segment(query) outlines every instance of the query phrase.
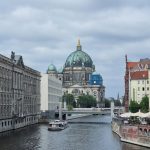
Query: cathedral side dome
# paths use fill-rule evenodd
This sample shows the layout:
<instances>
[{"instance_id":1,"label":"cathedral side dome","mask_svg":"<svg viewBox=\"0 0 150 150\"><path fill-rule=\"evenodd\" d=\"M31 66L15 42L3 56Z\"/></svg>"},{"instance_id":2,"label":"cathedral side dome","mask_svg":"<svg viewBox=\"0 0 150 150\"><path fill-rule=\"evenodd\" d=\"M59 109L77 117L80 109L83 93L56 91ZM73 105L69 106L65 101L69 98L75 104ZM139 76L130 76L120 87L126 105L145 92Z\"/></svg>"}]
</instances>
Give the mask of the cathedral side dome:
<instances>
[{"instance_id":1,"label":"cathedral side dome","mask_svg":"<svg viewBox=\"0 0 150 150\"><path fill-rule=\"evenodd\" d=\"M55 72L56 74L57 70L56 68L55 65L51 64L50 64L48 67L47 73L48 72Z\"/></svg>"},{"instance_id":2,"label":"cathedral side dome","mask_svg":"<svg viewBox=\"0 0 150 150\"><path fill-rule=\"evenodd\" d=\"M78 41L77 50L71 53L66 60L65 65L65 67L88 67L92 68L93 66L93 62L91 58L88 54L83 51L82 52L82 48L80 44L80 41Z\"/></svg>"}]
</instances>

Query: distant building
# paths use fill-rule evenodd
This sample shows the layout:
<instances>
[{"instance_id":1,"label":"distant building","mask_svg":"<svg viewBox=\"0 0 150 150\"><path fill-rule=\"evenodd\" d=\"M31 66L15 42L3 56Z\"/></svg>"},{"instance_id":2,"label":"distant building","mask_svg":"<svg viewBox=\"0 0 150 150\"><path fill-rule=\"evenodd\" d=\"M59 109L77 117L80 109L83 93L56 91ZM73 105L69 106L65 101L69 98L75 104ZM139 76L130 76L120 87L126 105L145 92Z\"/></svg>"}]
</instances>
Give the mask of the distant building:
<instances>
[{"instance_id":1,"label":"distant building","mask_svg":"<svg viewBox=\"0 0 150 150\"><path fill-rule=\"evenodd\" d=\"M142 99L146 94L149 98L150 101L150 59L146 58L147 59L142 59L138 62L128 62L127 59L127 55L126 57L126 64L125 81L125 110L128 111L128 108L131 100L134 100L140 103ZM150 105L150 102L149 103ZM150 106L149 107L150 109Z\"/></svg>"},{"instance_id":2,"label":"distant building","mask_svg":"<svg viewBox=\"0 0 150 150\"><path fill-rule=\"evenodd\" d=\"M62 98L62 81L57 78L59 77L53 76L53 74L54 68L50 68L49 67L48 74L41 74L41 110L44 111L55 111L59 106L59 102L61 102ZM51 71L49 70L51 69Z\"/></svg>"},{"instance_id":3,"label":"distant building","mask_svg":"<svg viewBox=\"0 0 150 150\"><path fill-rule=\"evenodd\" d=\"M11 58L8 58L2 55L0 55L0 132L1 132L22 127L32 124L37 123L39 118L40 112L40 74L39 72L28 67L24 65L23 59L21 55L17 55L13 52L12 51Z\"/></svg>"},{"instance_id":4,"label":"distant building","mask_svg":"<svg viewBox=\"0 0 150 150\"><path fill-rule=\"evenodd\" d=\"M66 60L65 64L63 68L56 71L56 67L55 66L51 64L48 68L47 72L49 72L49 68L53 68L53 72L52 74L56 76L58 79L62 81L63 93L64 94L73 94L76 100L77 100L79 96L85 94L89 94L95 97L98 103L98 107L103 107L104 105L105 88L103 84L103 79L101 75L97 73L95 73L95 66L90 56L82 50L82 46L80 45L80 41L78 41L77 48L77 49L68 56Z\"/></svg>"}]
</instances>

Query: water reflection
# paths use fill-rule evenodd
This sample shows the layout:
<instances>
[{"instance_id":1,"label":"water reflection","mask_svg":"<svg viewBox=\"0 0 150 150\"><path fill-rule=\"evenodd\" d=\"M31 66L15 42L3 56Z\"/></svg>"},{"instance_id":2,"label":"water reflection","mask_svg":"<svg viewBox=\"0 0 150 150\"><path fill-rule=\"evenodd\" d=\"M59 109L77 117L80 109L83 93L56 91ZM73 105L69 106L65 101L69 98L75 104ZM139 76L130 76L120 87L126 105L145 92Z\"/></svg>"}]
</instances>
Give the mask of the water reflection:
<instances>
[{"instance_id":1,"label":"water reflection","mask_svg":"<svg viewBox=\"0 0 150 150\"><path fill-rule=\"evenodd\" d=\"M103 123L101 124L70 124L68 128L62 131L56 132L52 132L47 130L47 125L35 125L31 127L27 128L25 128L19 131L15 131L14 133L9 133L9 135L1 136L0 139L0 150L112 150L149 150L146 148L130 144L120 142L120 140L118 136L111 131L110 118L105 116L99 117L101 116L90 116L92 117L81 118L78 120L83 121L95 121L97 120Z\"/></svg>"}]
</instances>

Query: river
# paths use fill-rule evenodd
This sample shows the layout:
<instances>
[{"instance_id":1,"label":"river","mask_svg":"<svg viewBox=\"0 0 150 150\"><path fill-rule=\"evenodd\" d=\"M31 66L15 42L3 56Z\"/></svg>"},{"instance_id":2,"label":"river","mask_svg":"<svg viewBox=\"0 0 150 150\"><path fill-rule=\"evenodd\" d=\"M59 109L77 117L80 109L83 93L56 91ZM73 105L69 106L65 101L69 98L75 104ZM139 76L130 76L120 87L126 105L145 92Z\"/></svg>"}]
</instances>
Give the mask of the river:
<instances>
[{"instance_id":1,"label":"river","mask_svg":"<svg viewBox=\"0 0 150 150\"><path fill-rule=\"evenodd\" d=\"M9 132L1 135L0 138L0 150L149 150L146 148L126 143L120 142L119 138L116 134L111 131L110 117L108 116L102 116L98 115L96 116L92 116L81 118L79 118L72 121L75 123L69 123L69 127L62 131L58 131L56 132L52 131L48 131L47 128L48 126L43 124L30 126L31 127L24 128L14 132ZM100 122L97 124L92 123L93 122ZM84 123L86 122L91 122L91 123ZM76 123L79 122L81 123Z\"/></svg>"}]
</instances>

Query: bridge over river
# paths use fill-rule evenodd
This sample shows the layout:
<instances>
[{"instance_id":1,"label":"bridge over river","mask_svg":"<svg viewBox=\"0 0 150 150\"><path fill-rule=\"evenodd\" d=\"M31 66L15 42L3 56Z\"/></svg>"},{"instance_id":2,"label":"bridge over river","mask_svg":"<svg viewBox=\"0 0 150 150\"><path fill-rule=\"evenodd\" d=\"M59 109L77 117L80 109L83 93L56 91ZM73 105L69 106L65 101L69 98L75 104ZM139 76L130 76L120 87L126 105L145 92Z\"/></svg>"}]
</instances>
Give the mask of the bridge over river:
<instances>
[{"instance_id":1,"label":"bridge over river","mask_svg":"<svg viewBox=\"0 0 150 150\"><path fill-rule=\"evenodd\" d=\"M123 112L123 107L112 107L110 108L74 108L71 110L66 109L62 108L58 110L55 111L55 114L58 115L60 120L63 119L60 117L64 116L62 117L66 119L68 115L78 114L93 115L111 115L112 118L114 115L115 114L119 114Z\"/></svg>"},{"instance_id":2,"label":"bridge over river","mask_svg":"<svg viewBox=\"0 0 150 150\"><path fill-rule=\"evenodd\" d=\"M73 110L62 109L62 114L98 114L103 115L107 114L108 115L109 114L110 116L111 112L111 108L73 108ZM115 107L113 111L115 113L119 113L123 111L123 107ZM56 111L56 113L59 113L59 111Z\"/></svg>"}]
</instances>

